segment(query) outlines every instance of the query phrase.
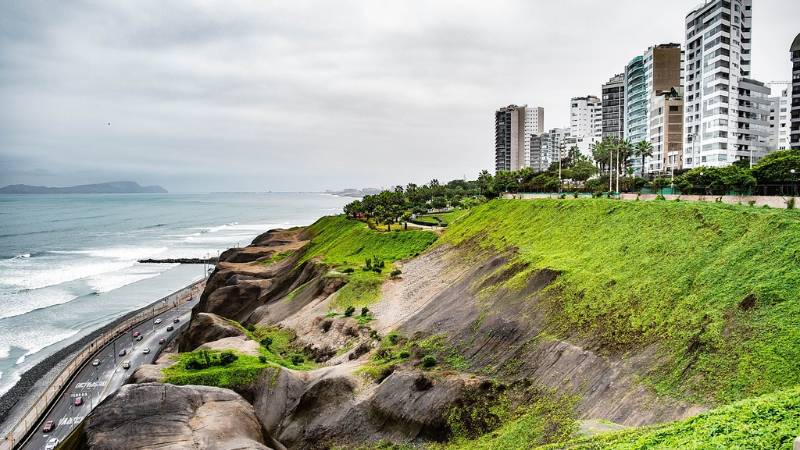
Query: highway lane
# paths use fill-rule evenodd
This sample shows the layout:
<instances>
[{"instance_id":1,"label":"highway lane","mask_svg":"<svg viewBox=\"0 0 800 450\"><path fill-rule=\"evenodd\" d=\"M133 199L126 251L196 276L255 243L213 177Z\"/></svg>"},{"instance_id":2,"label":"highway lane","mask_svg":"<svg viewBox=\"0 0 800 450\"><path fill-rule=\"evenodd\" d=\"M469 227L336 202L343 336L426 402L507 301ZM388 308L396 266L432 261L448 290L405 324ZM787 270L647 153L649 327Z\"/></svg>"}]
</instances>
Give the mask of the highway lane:
<instances>
[{"instance_id":1,"label":"highway lane","mask_svg":"<svg viewBox=\"0 0 800 450\"><path fill-rule=\"evenodd\" d=\"M41 449L48 448L48 442L55 437L60 443L84 419L86 415L104 399L124 384L136 368L144 364L151 364L160 350L159 340L164 339L168 341L170 336L176 334L188 325L191 314L191 308L197 303L198 297L184 304L156 316L123 334L106 347L83 367L45 417L39 424L28 441L20 449ZM44 432L43 427L46 421L55 421L55 428L49 432ZM137 332L141 333L142 340L137 340L133 335ZM81 404L76 406L76 400L79 396L82 400ZM128 369L123 368L126 362L131 363ZM149 349L149 353L144 353L144 349ZM171 326L174 330L166 331ZM180 321L174 322L175 317ZM119 355L124 350L124 355Z\"/></svg>"}]
</instances>

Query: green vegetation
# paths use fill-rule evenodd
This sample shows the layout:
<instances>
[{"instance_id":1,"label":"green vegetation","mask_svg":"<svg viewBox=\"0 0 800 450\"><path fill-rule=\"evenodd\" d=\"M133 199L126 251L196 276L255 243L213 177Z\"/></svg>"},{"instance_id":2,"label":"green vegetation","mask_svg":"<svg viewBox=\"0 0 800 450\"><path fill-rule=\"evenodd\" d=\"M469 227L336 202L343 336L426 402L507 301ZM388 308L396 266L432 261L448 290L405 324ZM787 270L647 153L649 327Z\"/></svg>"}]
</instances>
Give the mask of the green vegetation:
<instances>
[{"instance_id":1,"label":"green vegetation","mask_svg":"<svg viewBox=\"0 0 800 450\"><path fill-rule=\"evenodd\" d=\"M661 392L677 396L694 395L694 400L729 402L797 385L800 381L800 219L798 212L708 203L684 202L623 202L602 199L582 200L493 201L478 207L448 230L441 242L460 245L469 252L499 252L513 247L519 250L509 267L516 266L517 275L505 282L508 288L520 288L537 270L548 269L561 273L548 290L550 333L561 338L591 338L599 352L622 354L657 342L667 359L646 381Z\"/></svg>"},{"instance_id":2,"label":"green vegetation","mask_svg":"<svg viewBox=\"0 0 800 450\"><path fill-rule=\"evenodd\" d=\"M282 260L292 255L294 251L284 251L286 252L281 252L273 255L273 256L266 260L262 261L259 262L260 265L266 265L274 263Z\"/></svg>"},{"instance_id":3,"label":"green vegetation","mask_svg":"<svg viewBox=\"0 0 800 450\"><path fill-rule=\"evenodd\" d=\"M385 277L382 275L371 271L367 272L361 272L352 273L347 284L337 291L330 305L330 311L336 310L345 311L345 316L348 308L353 308L351 315L357 307L370 306L375 303L380 299L381 287Z\"/></svg>"},{"instance_id":4,"label":"green vegetation","mask_svg":"<svg viewBox=\"0 0 800 450\"><path fill-rule=\"evenodd\" d=\"M594 437L575 440L562 445L553 445L539 448L542 450L568 448L578 450L608 449L612 450L723 449L782 449L791 450L793 441L800 433L800 388L796 388L734 403L683 421L615 432L600 434ZM510 450L528 448L524 446L496 447Z\"/></svg>"},{"instance_id":5,"label":"green vegetation","mask_svg":"<svg viewBox=\"0 0 800 450\"><path fill-rule=\"evenodd\" d=\"M262 371L271 365L259 361L258 357L246 355L232 355L237 358L225 365L220 364L214 365L205 363L206 361L217 362L227 353L203 349L203 351L189 352L178 355L176 364L161 370L165 377L164 382L177 385L202 385L229 388L248 386L256 382Z\"/></svg>"},{"instance_id":6,"label":"green vegetation","mask_svg":"<svg viewBox=\"0 0 800 450\"><path fill-rule=\"evenodd\" d=\"M367 258L376 257L388 263L412 256L423 251L431 245L437 238L436 234L430 231L410 231L402 233L381 233L372 231L366 228L363 222L348 220L343 216L329 216L321 219L306 229L314 235L302 258L301 262L317 257L323 257L324 262L336 265L346 265L348 261L363 261Z\"/></svg>"}]
</instances>

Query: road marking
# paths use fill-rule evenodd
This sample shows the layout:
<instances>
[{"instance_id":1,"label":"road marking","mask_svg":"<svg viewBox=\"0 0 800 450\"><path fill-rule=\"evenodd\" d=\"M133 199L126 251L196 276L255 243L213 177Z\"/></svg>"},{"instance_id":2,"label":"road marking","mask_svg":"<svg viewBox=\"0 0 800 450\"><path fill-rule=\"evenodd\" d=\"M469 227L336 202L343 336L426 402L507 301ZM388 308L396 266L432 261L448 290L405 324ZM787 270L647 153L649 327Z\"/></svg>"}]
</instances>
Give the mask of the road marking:
<instances>
[{"instance_id":1,"label":"road marking","mask_svg":"<svg viewBox=\"0 0 800 450\"><path fill-rule=\"evenodd\" d=\"M73 417L64 417L60 419L59 418L58 426L71 425L76 425L80 423L85 417L86 416L77 416Z\"/></svg>"},{"instance_id":2,"label":"road marking","mask_svg":"<svg viewBox=\"0 0 800 450\"><path fill-rule=\"evenodd\" d=\"M107 386L108 382L104 380L103 381L85 382L78 383L75 385L75 389L94 389L99 387L103 387Z\"/></svg>"}]
</instances>

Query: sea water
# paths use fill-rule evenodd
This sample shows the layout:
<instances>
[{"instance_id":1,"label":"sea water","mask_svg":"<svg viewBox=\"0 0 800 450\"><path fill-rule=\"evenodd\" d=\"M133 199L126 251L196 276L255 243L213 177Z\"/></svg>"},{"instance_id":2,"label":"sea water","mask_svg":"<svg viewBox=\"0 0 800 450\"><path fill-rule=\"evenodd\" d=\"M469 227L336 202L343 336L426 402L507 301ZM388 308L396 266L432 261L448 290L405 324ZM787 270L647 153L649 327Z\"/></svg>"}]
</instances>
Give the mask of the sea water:
<instances>
[{"instance_id":1,"label":"sea water","mask_svg":"<svg viewBox=\"0 0 800 450\"><path fill-rule=\"evenodd\" d=\"M248 245L254 237L270 229L307 225L324 215L337 214L350 199L326 194L228 194L205 194L0 195L0 395L12 387L22 373L46 357L112 320L157 300L205 276L205 265L137 263L139 259L197 258L214 257L230 247Z\"/></svg>"}]
</instances>

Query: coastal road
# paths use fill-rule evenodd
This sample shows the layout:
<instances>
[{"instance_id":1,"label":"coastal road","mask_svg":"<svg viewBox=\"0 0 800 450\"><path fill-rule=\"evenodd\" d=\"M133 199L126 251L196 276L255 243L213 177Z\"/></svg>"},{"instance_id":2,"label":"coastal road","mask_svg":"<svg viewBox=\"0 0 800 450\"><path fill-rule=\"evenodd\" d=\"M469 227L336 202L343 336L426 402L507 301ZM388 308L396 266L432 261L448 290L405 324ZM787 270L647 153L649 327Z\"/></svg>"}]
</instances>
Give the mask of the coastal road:
<instances>
[{"instance_id":1,"label":"coastal road","mask_svg":"<svg viewBox=\"0 0 800 450\"><path fill-rule=\"evenodd\" d=\"M35 428L30 437L19 449L44 449L48 441L55 438L62 442L91 410L109 395L119 389L136 369L143 364L151 364L160 350L159 340L164 339L168 342L170 337L179 332L188 325L191 314L191 309L198 301L198 297L173 309L167 311L133 328L116 339L85 365L62 393L59 399ZM50 432L42 432L43 427L46 421L55 421L56 427ZM132 336L137 332L141 333L142 340L138 341ZM75 400L80 396L83 401L81 405L75 405ZM128 369L123 368L126 362L131 363ZM166 331L169 326L175 328L171 331ZM124 350L125 356L119 355ZM175 317L180 321L174 322ZM146 354L145 349L150 349Z\"/></svg>"}]
</instances>

